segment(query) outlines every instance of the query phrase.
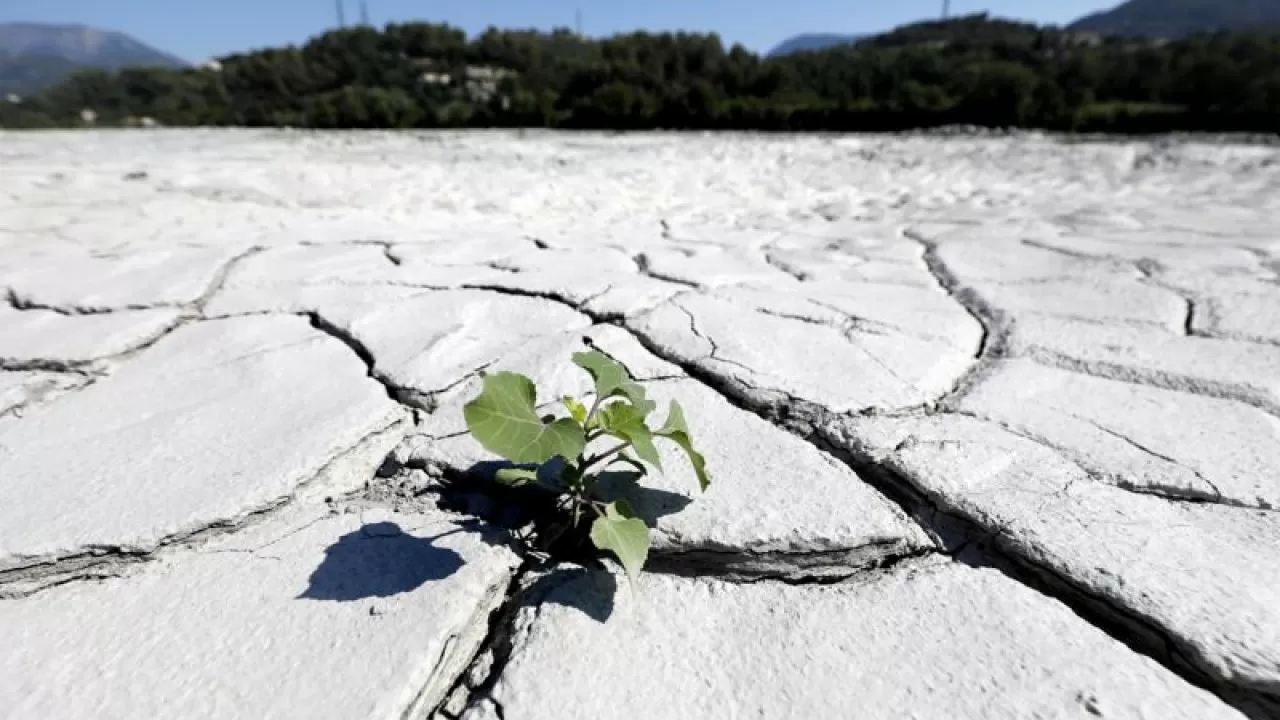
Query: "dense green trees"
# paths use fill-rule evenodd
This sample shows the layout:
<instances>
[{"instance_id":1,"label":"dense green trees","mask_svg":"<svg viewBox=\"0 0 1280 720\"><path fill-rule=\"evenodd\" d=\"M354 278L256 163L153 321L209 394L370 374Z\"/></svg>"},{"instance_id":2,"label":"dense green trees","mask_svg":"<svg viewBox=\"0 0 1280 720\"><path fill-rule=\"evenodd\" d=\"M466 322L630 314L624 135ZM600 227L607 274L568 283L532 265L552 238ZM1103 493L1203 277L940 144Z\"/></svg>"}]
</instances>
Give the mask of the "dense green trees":
<instances>
[{"instance_id":1,"label":"dense green trees","mask_svg":"<svg viewBox=\"0 0 1280 720\"><path fill-rule=\"evenodd\" d=\"M1134 132L1189 130L1280 132L1280 35L1210 34L1169 42L1106 38L974 16L906 26L855 45L764 60L739 46L726 48L715 35L634 33L593 41L564 30L549 33L489 30L469 40L461 30L429 23L346 29L321 35L300 46L222 57L220 69L88 71L20 104L0 103L0 125L30 127L77 124L85 107L96 111L99 124L119 124L144 115L166 125L225 125L361 128L505 126L799 130L894 130L952 124L1035 127L1059 130Z\"/></svg>"}]
</instances>

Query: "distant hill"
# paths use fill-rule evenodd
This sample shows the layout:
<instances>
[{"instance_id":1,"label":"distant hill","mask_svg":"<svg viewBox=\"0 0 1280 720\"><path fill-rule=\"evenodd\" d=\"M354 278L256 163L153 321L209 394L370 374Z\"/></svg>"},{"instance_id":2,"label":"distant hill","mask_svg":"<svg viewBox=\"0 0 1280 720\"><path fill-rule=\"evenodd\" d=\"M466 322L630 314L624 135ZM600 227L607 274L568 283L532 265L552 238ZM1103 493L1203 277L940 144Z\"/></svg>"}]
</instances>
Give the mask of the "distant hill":
<instances>
[{"instance_id":1,"label":"distant hill","mask_svg":"<svg viewBox=\"0 0 1280 720\"><path fill-rule=\"evenodd\" d=\"M789 38L777 46L768 53L767 57L779 57L798 52L817 50L848 44L854 44L866 36L862 35L819 34L803 34Z\"/></svg>"},{"instance_id":2,"label":"distant hill","mask_svg":"<svg viewBox=\"0 0 1280 720\"><path fill-rule=\"evenodd\" d=\"M1032 23L991 17L985 12L956 16L944 20L926 20L900 26L882 34L867 36L859 43L860 47L880 49L911 46L943 44L959 40L964 40L971 43L1010 43L1018 45L1031 45L1042 32L1042 28Z\"/></svg>"},{"instance_id":3,"label":"distant hill","mask_svg":"<svg viewBox=\"0 0 1280 720\"><path fill-rule=\"evenodd\" d=\"M0 54L0 96L15 94L22 96L30 95L52 86L65 77L86 67L57 56L37 55L18 57Z\"/></svg>"},{"instance_id":4,"label":"distant hill","mask_svg":"<svg viewBox=\"0 0 1280 720\"><path fill-rule=\"evenodd\" d=\"M1131 0L1109 10L1091 14L1077 20L1068 26L1070 30L1136 37L1165 38L1179 38L1199 32L1221 30L1280 29L1280 0Z\"/></svg>"},{"instance_id":5,"label":"distant hill","mask_svg":"<svg viewBox=\"0 0 1280 720\"><path fill-rule=\"evenodd\" d=\"M122 33L80 26L27 23L0 23L0 93L29 94L51 86L75 71L88 68L116 70L126 67L150 66L174 69L188 66L186 61L146 45Z\"/></svg>"}]
</instances>

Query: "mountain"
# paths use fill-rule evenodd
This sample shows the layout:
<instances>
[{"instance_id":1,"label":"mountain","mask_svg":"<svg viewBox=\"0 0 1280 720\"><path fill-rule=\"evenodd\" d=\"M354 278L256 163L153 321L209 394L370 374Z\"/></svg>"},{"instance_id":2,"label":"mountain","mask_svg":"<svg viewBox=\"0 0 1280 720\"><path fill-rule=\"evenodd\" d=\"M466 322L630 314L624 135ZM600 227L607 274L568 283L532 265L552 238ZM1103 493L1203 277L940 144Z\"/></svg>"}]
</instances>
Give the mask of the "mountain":
<instances>
[{"instance_id":1,"label":"mountain","mask_svg":"<svg viewBox=\"0 0 1280 720\"><path fill-rule=\"evenodd\" d=\"M0 53L18 57L38 55L59 57L81 65L113 70L133 66L153 66L173 68L188 66L186 61L148 46L125 34L82 26L27 23L0 23Z\"/></svg>"},{"instance_id":2,"label":"mountain","mask_svg":"<svg viewBox=\"0 0 1280 720\"><path fill-rule=\"evenodd\" d=\"M125 34L82 26L27 23L0 23L0 93L29 94L51 86L75 71L87 68L117 70L126 67L151 66L173 69L189 66L186 61L148 46Z\"/></svg>"},{"instance_id":3,"label":"mountain","mask_svg":"<svg viewBox=\"0 0 1280 720\"><path fill-rule=\"evenodd\" d=\"M1177 38L1196 33L1218 30L1280 29L1280 0L1131 0L1109 10L1091 14L1077 20L1068 26L1070 30L1136 37L1165 38Z\"/></svg>"},{"instance_id":4,"label":"mountain","mask_svg":"<svg viewBox=\"0 0 1280 720\"><path fill-rule=\"evenodd\" d=\"M0 54L0 96L15 94L21 96L31 95L49 87L71 74L86 67L61 57L45 55L34 55L22 57L16 57Z\"/></svg>"},{"instance_id":5,"label":"mountain","mask_svg":"<svg viewBox=\"0 0 1280 720\"><path fill-rule=\"evenodd\" d=\"M800 52L824 49L840 45L853 44L865 37L864 35L816 34L803 34L789 38L777 46L768 53L766 57L778 57Z\"/></svg>"}]
</instances>

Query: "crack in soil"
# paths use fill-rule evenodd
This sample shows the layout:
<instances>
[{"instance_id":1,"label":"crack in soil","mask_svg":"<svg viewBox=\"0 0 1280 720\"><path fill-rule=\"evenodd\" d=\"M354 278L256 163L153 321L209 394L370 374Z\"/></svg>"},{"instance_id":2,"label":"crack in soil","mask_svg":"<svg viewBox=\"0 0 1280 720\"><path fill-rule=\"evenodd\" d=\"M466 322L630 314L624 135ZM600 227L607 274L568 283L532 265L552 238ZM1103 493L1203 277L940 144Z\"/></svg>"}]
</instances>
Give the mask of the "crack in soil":
<instances>
[{"instance_id":1,"label":"crack in soil","mask_svg":"<svg viewBox=\"0 0 1280 720\"><path fill-rule=\"evenodd\" d=\"M703 287L698 283L662 274L655 271L651 268L648 256L644 253L639 253L632 258L635 263L638 271L642 275L657 280L683 286L700 291Z\"/></svg>"},{"instance_id":2,"label":"crack in soil","mask_svg":"<svg viewBox=\"0 0 1280 720\"><path fill-rule=\"evenodd\" d=\"M199 318L189 315L179 315L152 335L141 338L136 343L116 353L85 359L30 358L26 359L0 358L0 371L39 371L78 375L91 378L98 378L107 375L107 365L128 359L150 348L180 328ZM87 313L91 314L107 314L105 313Z\"/></svg>"},{"instance_id":3,"label":"crack in soil","mask_svg":"<svg viewBox=\"0 0 1280 720\"><path fill-rule=\"evenodd\" d=\"M963 397L987 376L996 361L1005 356L1008 320L1004 313L981 298L976 291L962 283L937 255L939 244L922 236L911 228L903 228L900 234L922 246L921 260L939 288L968 314L978 325L981 330L981 336L973 357L974 362L956 381L951 388L932 403L932 407L941 408L949 407Z\"/></svg>"},{"instance_id":4,"label":"crack in soil","mask_svg":"<svg viewBox=\"0 0 1280 720\"><path fill-rule=\"evenodd\" d=\"M399 404L406 406L414 412L415 422L418 411L433 412L435 408L434 395L423 393L415 389L398 385L376 367L376 358L364 343L347 330L328 321L319 311L311 310L296 314L308 319L313 328L340 342L353 352L365 366L367 376L382 385L388 397Z\"/></svg>"},{"instance_id":5,"label":"crack in soil","mask_svg":"<svg viewBox=\"0 0 1280 720\"><path fill-rule=\"evenodd\" d=\"M176 303L147 303L129 304L122 306L107 307L74 305L68 306L62 306L43 303L34 300L28 297L20 296L14 289L9 289L5 298L13 310L24 312L49 312L70 317L107 314L162 309L182 309L184 305Z\"/></svg>"},{"instance_id":6,"label":"crack in soil","mask_svg":"<svg viewBox=\"0 0 1280 720\"><path fill-rule=\"evenodd\" d=\"M470 289L545 299L571 308L599 324L612 324L630 333L649 353L682 369L687 376L708 386L735 407L757 415L797 435L846 466L906 512L942 548L892 548L878 555L867 548L805 553L762 553L704 550L654 552L653 570L676 574L715 575L738 582L776 581L800 584L818 584L843 581L863 573L938 554L970 558L970 563L999 569L1037 592L1066 604L1121 643L1153 659L1194 684L1243 709L1272 702L1263 692L1238 687L1185 659L1175 635L1141 615L1123 607L1026 556L1026 549L1013 544L1004 528L989 528L906 477L866 454L860 455L822 426L840 417L820 406L786 394L785 401L762 402L743 391L750 383L724 377L673 355L647 335L627 325L624 318L595 313L559 293L531 291L484 284ZM455 693L465 693L464 709L490 702L501 718L506 711L490 694L511 656L515 618L522 607L536 606L544 595L522 587L530 573L528 559L509 584L506 598L490 616L489 631L475 657L442 702ZM936 244L912 237L924 247L923 260L937 284L981 325L983 332L974 364L943 399L945 403L963 395L1004 351L1002 316L959 282L936 256ZM376 374L374 355L357 339L315 313L306 313L316 328L343 342L365 363L371 377L383 384L391 397L401 403L400 390ZM716 343L699 332L691 312L674 302L689 317L692 332L710 343L714 360ZM488 663L487 676L477 681L471 677L473 668ZM641 254L637 260L643 274L650 275Z\"/></svg>"},{"instance_id":7,"label":"crack in soil","mask_svg":"<svg viewBox=\"0 0 1280 720\"><path fill-rule=\"evenodd\" d=\"M945 536L940 540L945 547L954 547L951 555L971 565L994 568L1041 594L1066 605L1083 618L1135 652L1150 658L1190 683L1208 691L1255 720L1275 717L1272 713L1280 709L1280 698L1254 688L1242 687L1215 673L1212 667L1187 659L1196 654L1193 648L1184 647L1176 631L1135 610L1121 606L1087 585L1038 561L1035 548L1026 547L1004 527L988 527L902 472L827 428L822 428L819 439L871 484L896 501L921 504L913 515L919 517L929 510L945 517L950 528L950 538L960 538L960 543L953 543ZM930 520L934 530L940 528L936 520Z\"/></svg>"},{"instance_id":8,"label":"crack in soil","mask_svg":"<svg viewBox=\"0 0 1280 720\"><path fill-rule=\"evenodd\" d=\"M905 476L888 469L868 454L859 457L843 445L843 440L822 428L839 417L816 404L792 397L789 402L760 404L729 380L673 355L651 338L625 324L625 320L592 319L598 322L611 322L632 334L651 354L681 368L685 373L716 391L736 407L755 414L798 435L823 452L846 464L868 483L898 505L944 548L955 548L954 556L969 555L974 563L997 568L1038 593L1068 605L1120 643L1152 659L1189 682L1211 692L1252 717L1261 718L1257 706L1280 708L1280 698L1269 697L1264 691L1241 687L1215 673L1212 667L1182 661L1176 634L1137 612L1096 595L1090 589L1027 556L1027 550L1010 542L1004 528L987 528L978 520ZM940 287L969 313L984 331L973 365L937 405L952 402L969 390L1004 352L1003 315L986 304L956 278L936 255L936 244L903 231L924 247L923 260Z\"/></svg>"},{"instance_id":9,"label":"crack in soil","mask_svg":"<svg viewBox=\"0 0 1280 720\"><path fill-rule=\"evenodd\" d=\"M401 435L407 431L404 420L399 418L385 426L374 430L359 439L348 448L333 455L308 476L294 486L290 494L245 511L236 516L214 520L192 529L163 537L151 545L134 546L110 545L83 545L75 552L58 556L28 557L0 569L0 599L24 598L54 587L77 581L106 579L120 576L133 566L155 560L163 551L190 548L216 538L234 533L259 523L295 501L299 495L318 480L327 476L331 470L388 434Z\"/></svg>"},{"instance_id":10,"label":"crack in soil","mask_svg":"<svg viewBox=\"0 0 1280 720\"><path fill-rule=\"evenodd\" d=\"M795 268L781 260L768 251L762 254L766 264L790 276L800 282L805 282L811 279L811 274Z\"/></svg>"},{"instance_id":11,"label":"crack in soil","mask_svg":"<svg viewBox=\"0 0 1280 720\"><path fill-rule=\"evenodd\" d=\"M1121 441L1144 454L1157 459L1185 469L1192 473L1196 478L1210 487L1214 495L1186 495L1188 491L1179 489L1154 487L1149 488L1159 494L1165 494L1169 492L1180 492L1184 495L1177 498L1192 501L1200 500L1225 505L1236 505L1235 501L1225 498L1217 485L1198 470L1191 468L1169 456L1157 452L1136 441L1124 434L1107 427L1098 422L1072 413L1068 415L1079 421L1087 423L1102 432Z\"/></svg>"},{"instance_id":12,"label":"crack in soil","mask_svg":"<svg viewBox=\"0 0 1280 720\"><path fill-rule=\"evenodd\" d=\"M6 300L15 311L44 311L66 316L78 316L123 313L150 310L177 310L184 311L181 316L189 319L194 316L203 316L204 309L216 294L221 290L230 274L238 264L268 248L255 245L230 258L218 268L203 291L195 298L187 302L170 302L132 303L119 306L105 306L72 304L68 305L58 305L40 302L32 298L19 295L15 289L7 289Z\"/></svg>"},{"instance_id":13,"label":"crack in soil","mask_svg":"<svg viewBox=\"0 0 1280 720\"><path fill-rule=\"evenodd\" d=\"M21 419L28 410L36 408L62 395L80 391L94 383L96 378L77 373L70 373L62 372L55 375L68 375L76 379L72 381L67 379L67 384L61 385L56 382L46 382L40 386L24 388L24 395L23 399L9 406L0 406L0 419L9 416Z\"/></svg>"},{"instance_id":14,"label":"crack in soil","mask_svg":"<svg viewBox=\"0 0 1280 720\"><path fill-rule=\"evenodd\" d=\"M1172 502L1200 505L1217 505L1223 507L1268 512L1275 510L1270 504L1261 501L1255 504L1224 497L1215 484L1196 470L1165 456L1153 452L1124 436L1085 418L1072 414L1071 417L1123 442L1144 454L1186 469L1212 489L1214 494L1207 493L1184 487L1161 485L1139 485L1118 474L1097 466L1072 448L1062 446L1028 430L982 414L967 410L949 409L942 414L965 417L991 424L1010 434L1045 447L1076 466L1092 480L1098 484L1135 494L1156 497Z\"/></svg>"},{"instance_id":15,"label":"crack in soil","mask_svg":"<svg viewBox=\"0 0 1280 720\"><path fill-rule=\"evenodd\" d=\"M757 373L756 370L737 361L719 356L720 348L714 339L700 331L694 314L683 305L677 302L678 298L674 298L668 301L671 305L685 314L689 321L690 331L698 338L707 342L711 349L705 358L737 367L753 375ZM629 328L623 327L626 331L631 332Z\"/></svg>"},{"instance_id":16,"label":"crack in soil","mask_svg":"<svg viewBox=\"0 0 1280 720\"><path fill-rule=\"evenodd\" d=\"M1191 394L1242 403L1280 419L1280 405L1266 395L1265 391L1257 391L1231 383L1211 380L1159 370L1132 367L1103 361L1086 361L1040 346L1031 346L1024 355L1040 364L1097 378L1147 387Z\"/></svg>"},{"instance_id":17,"label":"crack in soil","mask_svg":"<svg viewBox=\"0 0 1280 720\"><path fill-rule=\"evenodd\" d=\"M26 359L0 358L0 371L9 372L45 372L75 375L87 378L99 378L103 373L92 368L97 363L111 358L82 361L69 361L49 359Z\"/></svg>"},{"instance_id":18,"label":"crack in soil","mask_svg":"<svg viewBox=\"0 0 1280 720\"><path fill-rule=\"evenodd\" d=\"M870 542L853 548L830 550L753 552L749 550L698 549L658 550L650 554L646 571L683 577L711 577L734 583L748 583L771 580L797 585L839 583L872 571L886 571L908 560L944 554L936 546L920 547L899 538Z\"/></svg>"},{"instance_id":19,"label":"crack in soil","mask_svg":"<svg viewBox=\"0 0 1280 720\"><path fill-rule=\"evenodd\" d=\"M528 572L523 566L512 573L510 580L504 583L505 588L496 585L490 586L485 598L494 597L496 601L482 602L472 621L461 632L450 635L426 681L400 714L401 720L418 720L442 716L455 717L442 711L442 707L460 687L465 691L470 689L465 684L472 676L472 671L484 653L493 653L501 633L503 619L514 612L513 604L521 583ZM482 614L487 618L484 622L476 622ZM466 648L466 656L459 657L462 648ZM477 632L483 626L484 633Z\"/></svg>"},{"instance_id":20,"label":"crack in soil","mask_svg":"<svg viewBox=\"0 0 1280 720\"><path fill-rule=\"evenodd\" d=\"M454 720L485 701L492 704L498 717L505 718L505 709L492 695L492 691L509 662L514 649L514 639L519 630L516 626L521 610L531 608L535 613L529 624L536 620L538 609L543 599L558 586L569 581L571 577L561 577L557 582L555 574L545 575L534 582L535 565L527 561L516 570L508 584L503 601L489 614L488 631L471 659L434 709L434 714L425 717L442 717Z\"/></svg>"},{"instance_id":21,"label":"crack in soil","mask_svg":"<svg viewBox=\"0 0 1280 720\"><path fill-rule=\"evenodd\" d=\"M381 248L384 258L393 266L401 266L404 259L395 254L393 248L394 242L387 240L350 240L334 242L303 241L298 241L297 245L305 247L355 246L372 246Z\"/></svg>"},{"instance_id":22,"label":"crack in soil","mask_svg":"<svg viewBox=\"0 0 1280 720\"><path fill-rule=\"evenodd\" d=\"M204 291L191 302L179 304L159 303L118 307L87 307L75 306L65 307L40 304L18 297L11 289L7 296L8 303L16 310L53 312L68 317L122 313L142 310L171 309L180 310L179 314L156 333L117 353L83 360L64 360L45 358L20 360L0 357L0 371L40 371L74 374L97 379L107 374L103 365L126 360L143 352L178 330L193 322L207 320L203 310L224 285L232 270L241 262L266 248L254 246L231 258L218 269Z\"/></svg>"}]
</instances>

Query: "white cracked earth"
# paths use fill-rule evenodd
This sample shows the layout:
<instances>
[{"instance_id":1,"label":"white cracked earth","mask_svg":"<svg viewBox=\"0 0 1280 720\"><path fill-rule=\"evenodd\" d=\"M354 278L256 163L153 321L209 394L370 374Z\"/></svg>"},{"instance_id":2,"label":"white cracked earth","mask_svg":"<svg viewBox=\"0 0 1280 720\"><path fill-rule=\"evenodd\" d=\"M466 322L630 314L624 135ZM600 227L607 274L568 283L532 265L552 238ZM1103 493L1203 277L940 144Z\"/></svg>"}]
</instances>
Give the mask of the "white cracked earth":
<instances>
[{"instance_id":1,"label":"white cracked earth","mask_svg":"<svg viewBox=\"0 0 1280 720\"><path fill-rule=\"evenodd\" d=\"M138 718L478 719L899 718L1280 718L1280 148L1167 141L1072 143L1031 135L998 138L514 134L324 134L236 131L0 133L0 592L0 717L25 719ZM516 370L537 379L544 399L589 388L568 358L587 338L627 365L660 401L679 397L715 480L703 495L676 454L635 499L657 530L649 570L633 593L614 570L531 563L453 479L487 455L463 433L461 410L485 368Z\"/></svg>"}]
</instances>

